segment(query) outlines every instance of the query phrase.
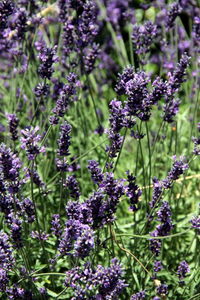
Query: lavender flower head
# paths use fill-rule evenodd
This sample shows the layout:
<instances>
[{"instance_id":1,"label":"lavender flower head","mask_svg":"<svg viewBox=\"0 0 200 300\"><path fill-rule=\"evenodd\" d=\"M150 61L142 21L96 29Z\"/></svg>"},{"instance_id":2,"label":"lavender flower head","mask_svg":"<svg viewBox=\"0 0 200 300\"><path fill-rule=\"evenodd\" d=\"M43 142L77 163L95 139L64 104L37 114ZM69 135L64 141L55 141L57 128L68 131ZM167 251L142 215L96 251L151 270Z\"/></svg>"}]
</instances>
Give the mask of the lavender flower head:
<instances>
[{"instance_id":1,"label":"lavender flower head","mask_svg":"<svg viewBox=\"0 0 200 300\"><path fill-rule=\"evenodd\" d=\"M100 48L98 44L93 44L91 48L90 49L86 49L86 54L84 56L84 68L87 74L90 74L93 70L94 69L96 60L99 55L100 51Z\"/></svg>"},{"instance_id":2,"label":"lavender flower head","mask_svg":"<svg viewBox=\"0 0 200 300\"><path fill-rule=\"evenodd\" d=\"M36 169L25 168L26 175L25 173L25 175L27 179L32 179L34 184L39 187L41 188L45 187L45 185L41 178L40 177Z\"/></svg>"},{"instance_id":3,"label":"lavender flower head","mask_svg":"<svg viewBox=\"0 0 200 300\"><path fill-rule=\"evenodd\" d=\"M57 62L58 58L57 59L56 52L57 48L56 46L53 48L48 48L44 46L45 47L42 47L39 54L40 64L38 71L40 77L50 79L54 71L53 67L53 63Z\"/></svg>"},{"instance_id":4,"label":"lavender flower head","mask_svg":"<svg viewBox=\"0 0 200 300\"><path fill-rule=\"evenodd\" d=\"M71 103L77 100L76 94L77 92L77 88L80 87L80 82L77 78L77 76L75 73L71 73L67 76L68 84L62 84L58 91L59 95L59 97L57 97L57 100L56 105L52 111L54 114L54 116L51 116L50 118L50 122L53 126L54 125L58 124L59 118L64 116L64 115L68 108Z\"/></svg>"},{"instance_id":5,"label":"lavender flower head","mask_svg":"<svg viewBox=\"0 0 200 300\"><path fill-rule=\"evenodd\" d=\"M183 82L187 80L185 78L186 74L186 70L189 65L190 57L185 53L183 54L182 54L181 58L175 69L172 73L168 73L169 80L168 81L168 89L167 91L168 97L171 101L171 97L175 94L173 93L177 92ZM167 102L169 101L168 99Z\"/></svg>"},{"instance_id":6,"label":"lavender flower head","mask_svg":"<svg viewBox=\"0 0 200 300\"><path fill-rule=\"evenodd\" d=\"M74 38L75 32L75 26L73 20L69 19L67 19L64 24L63 29L62 42L63 40L63 52L65 56L69 55L74 49L75 43L75 36Z\"/></svg>"},{"instance_id":7,"label":"lavender flower head","mask_svg":"<svg viewBox=\"0 0 200 300\"><path fill-rule=\"evenodd\" d=\"M110 129L109 132L110 145L106 147L106 153L107 151L110 158L114 158L118 155L117 154L120 150L122 145L123 139L123 137L118 133L117 133Z\"/></svg>"},{"instance_id":8,"label":"lavender flower head","mask_svg":"<svg viewBox=\"0 0 200 300\"><path fill-rule=\"evenodd\" d=\"M197 17L194 17L194 21L192 35L194 39L194 40L197 44L197 46L200 42L200 18L199 16L195 16Z\"/></svg>"},{"instance_id":9,"label":"lavender flower head","mask_svg":"<svg viewBox=\"0 0 200 300\"><path fill-rule=\"evenodd\" d=\"M161 240L157 239L150 239L150 243L149 247L152 253L156 255L154 256L158 256L160 254L162 243L161 245Z\"/></svg>"},{"instance_id":10,"label":"lavender flower head","mask_svg":"<svg viewBox=\"0 0 200 300\"><path fill-rule=\"evenodd\" d=\"M179 14L180 14L182 10L180 5L178 4L180 3L173 3L170 7L169 12L168 10L166 21L166 25L168 29L172 28L174 25L175 20Z\"/></svg>"},{"instance_id":11,"label":"lavender flower head","mask_svg":"<svg viewBox=\"0 0 200 300\"><path fill-rule=\"evenodd\" d=\"M21 131L22 136L20 140L21 142L21 148L25 150L26 150L27 155L29 160L34 160L39 153L44 153L45 151L45 147L43 146L39 146L38 144L41 140L41 135L37 134L38 130L39 132L39 128L37 125L35 128L31 127L27 127L26 129L22 130Z\"/></svg>"},{"instance_id":12,"label":"lavender flower head","mask_svg":"<svg viewBox=\"0 0 200 300\"><path fill-rule=\"evenodd\" d=\"M9 25L11 29L12 29L14 34L14 38L19 40L23 40L25 36L25 34L27 30L27 17L26 10L23 8L18 8L13 15Z\"/></svg>"},{"instance_id":13,"label":"lavender flower head","mask_svg":"<svg viewBox=\"0 0 200 300\"><path fill-rule=\"evenodd\" d=\"M11 246L9 240L9 236L5 233L2 231L0 231L0 268L7 269L7 270L11 269L14 263L14 260Z\"/></svg>"},{"instance_id":14,"label":"lavender flower head","mask_svg":"<svg viewBox=\"0 0 200 300\"><path fill-rule=\"evenodd\" d=\"M149 204L151 208L152 208L156 207L159 203L159 202L161 199L162 194L163 190L163 186L162 181L159 181L155 176L152 181L153 181L153 189L152 200Z\"/></svg>"},{"instance_id":15,"label":"lavender flower head","mask_svg":"<svg viewBox=\"0 0 200 300\"><path fill-rule=\"evenodd\" d=\"M0 147L0 169L1 173L3 176L4 180L6 180L13 181L18 180L19 174L19 170L21 166L21 162L17 155L12 152L10 148L7 148L5 144L1 144Z\"/></svg>"},{"instance_id":16,"label":"lavender flower head","mask_svg":"<svg viewBox=\"0 0 200 300\"><path fill-rule=\"evenodd\" d=\"M115 88L115 92L116 91L118 95L122 95L126 93L126 86L127 82L130 82L128 81L134 78L134 68L130 66L130 67L125 68L122 74L118 74L118 79L117 84Z\"/></svg>"},{"instance_id":17,"label":"lavender flower head","mask_svg":"<svg viewBox=\"0 0 200 300\"><path fill-rule=\"evenodd\" d=\"M163 266L161 261L155 261L154 264L154 269L153 267L154 271L155 273L156 271L156 273L163 269Z\"/></svg>"},{"instance_id":18,"label":"lavender flower head","mask_svg":"<svg viewBox=\"0 0 200 300\"><path fill-rule=\"evenodd\" d=\"M73 289L73 293L74 299L85 299L89 298L89 296L94 288L94 282L95 270L91 267L90 263L86 263L82 268L80 267L75 267L70 270L66 272L66 276L65 285L68 289L69 288Z\"/></svg>"},{"instance_id":19,"label":"lavender flower head","mask_svg":"<svg viewBox=\"0 0 200 300\"><path fill-rule=\"evenodd\" d=\"M127 285L122 277L123 275L122 267L121 266L116 258L111 260L111 266L106 268L100 265L99 264L96 268L92 267L90 263L86 263L82 268L78 267L74 268L70 270L66 273L66 278L65 285L72 288L73 290L74 299L107 299L105 300L113 299L117 299Z\"/></svg>"},{"instance_id":20,"label":"lavender flower head","mask_svg":"<svg viewBox=\"0 0 200 300\"><path fill-rule=\"evenodd\" d=\"M200 155L200 135L197 137L193 137L192 140L194 144L194 148L193 153L196 155ZM197 124L198 133L200 133L200 123Z\"/></svg>"},{"instance_id":21,"label":"lavender flower head","mask_svg":"<svg viewBox=\"0 0 200 300\"><path fill-rule=\"evenodd\" d=\"M11 235L13 243L13 247L17 249L19 249L23 247L22 236L22 221L18 216L14 216L13 212L8 215L9 219Z\"/></svg>"},{"instance_id":22,"label":"lavender flower head","mask_svg":"<svg viewBox=\"0 0 200 300\"><path fill-rule=\"evenodd\" d=\"M124 94L128 96L128 99L126 103L125 108L130 116L136 116L141 119L145 121L149 119L150 115L150 111L152 103L152 100L149 92L147 87L149 82L150 82L149 76L143 71L138 71L140 72L135 73L132 67L127 67L124 71L119 77L116 87L116 91L119 95L123 95Z\"/></svg>"},{"instance_id":23,"label":"lavender flower head","mask_svg":"<svg viewBox=\"0 0 200 300\"><path fill-rule=\"evenodd\" d=\"M95 184L99 184L101 183L103 179L103 175L102 171L99 167L99 164L94 160L90 160L88 164L88 168L90 171L92 179Z\"/></svg>"},{"instance_id":24,"label":"lavender flower head","mask_svg":"<svg viewBox=\"0 0 200 300\"><path fill-rule=\"evenodd\" d=\"M49 236L50 235L45 232L32 231L30 235L32 237L30 238L36 239L41 241L45 241L48 240Z\"/></svg>"},{"instance_id":25,"label":"lavender flower head","mask_svg":"<svg viewBox=\"0 0 200 300\"><path fill-rule=\"evenodd\" d=\"M13 14L15 7L15 3L14 5L13 1L9 0L4 0L0 2L0 26L1 30L4 30L7 26L9 24L7 24L9 16ZM1 32L0 34L1 36Z\"/></svg>"},{"instance_id":26,"label":"lavender flower head","mask_svg":"<svg viewBox=\"0 0 200 300\"><path fill-rule=\"evenodd\" d=\"M150 235L155 237L164 236L168 235L173 228L173 226L171 218L171 209L167 201L164 201L161 206L157 213L158 219L161 223L157 225L155 230L154 231L150 233ZM159 255L161 248L161 240L157 239L150 239L150 250L157 256Z\"/></svg>"},{"instance_id":27,"label":"lavender flower head","mask_svg":"<svg viewBox=\"0 0 200 300\"><path fill-rule=\"evenodd\" d=\"M181 261L178 267L177 274L179 278L179 282L182 283L184 283L184 279L186 276L190 271L189 265L188 265L186 261L182 261L182 263Z\"/></svg>"},{"instance_id":28,"label":"lavender flower head","mask_svg":"<svg viewBox=\"0 0 200 300\"><path fill-rule=\"evenodd\" d=\"M34 92L34 93L37 99L45 98L49 95L50 91L49 85L44 83L40 83L35 87Z\"/></svg>"},{"instance_id":29,"label":"lavender flower head","mask_svg":"<svg viewBox=\"0 0 200 300\"><path fill-rule=\"evenodd\" d=\"M132 121L128 115L128 112L126 108L124 108L122 102L115 99L109 103L110 113L109 119L111 130L112 131L118 133L123 128L128 128L132 127L135 123Z\"/></svg>"},{"instance_id":30,"label":"lavender flower head","mask_svg":"<svg viewBox=\"0 0 200 300\"><path fill-rule=\"evenodd\" d=\"M166 189L171 188L172 185L174 181L178 179L180 176L180 175L184 174L185 170L186 170L190 167L189 166L185 161L185 157L181 156L179 160L177 160L176 156L173 156L174 163L173 164L172 168L168 173L167 178L163 180L163 187Z\"/></svg>"},{"instance_id":31,"label":"lavender flower head","mask_svg":"<svg viewBox=\"0 0 200 300\"><path fill-rule=\"evenodd\" d=\"M157 293L162 296L166 296L168 293L168 285L166 284L162 284L158 286L157 289Z\"/></svg>"},{"instance_id":32,"label":"lavender flower head","mask_svg":"<svg viewBox=\"0 0 200 300\"><path fill-rule=\"evenodd\" d=\"M82 228L80 236L77 239L74 244L75 256L83 258L89 255L90 251L95 248L94 237L94 233L92 229L87 225L83 225Z\"/></svg>"},{"instance_id":33,"label":"lavender flower head","mask_svg":"<svg viewBox=\"0 0 200 300\"><path fill-rule=\"evenodd\" d=\"M198 235L199 233L200 235L200 216L194 216L190 221L192 225L192 228L196 229Z\"/></svg>"},{"instance_id":34,"label":"lavender flower head","mask_svg":"<svg viewBox=\"0 0 200 300\"><path fill-rule=\"evenodd\" d=\"M80 192L77 180L76 181L76 176L74 175L70 175L72 176L68 176L68 178L67 178L65 186L68 188L70 196L76 200L78 200L80 195Z\"/></svg>"},{"instance_id":35,"label":"lavender flower head","mask_svg":"<svg viewBox=\"0 0 200 300\"><path fill-rule=\"evenodd\" d=\"M116 30L120 35L120 27L124 24L127 19L128 9L129 7L128 2L121 0L109 0L106 6L107 10L107 18L109 22L111 22Z\"/></svg>"},{"instance_id":36,"label":"lavender flower head","mask_svg":"<svg viewBox=\"0 0 200 300\"><path fill-rule=\"evenodd\" d=\"M71 129L72 129L71 125L66 122L65 122L61 125L60 129L61 129L60 133L60 137L58 141L58 150L57 152L59 156L68 156L70 154L69 151L70 141L70 137Z\"/></svg>"},{"instance_id":37,"label":"lavender flower head","mask_svg":"<svg viewBox=\"0 0 200 300\"><path fill-rule=\"evenodd\" d=\"M66 226L64 232L61 237L60 239L59 250L62 255L68 255L70 254L73 249L74 251L74 255L83 258L89 255L89 253L94 247L94 234L90 227L87 225L83 224L79 221L74 219L71 219L66 222Z\"/></svg>"},{"instance_id":38,"label":"lavender flower head","mask_svg":"<svg viewBox=\"0 0 200 300\"><path fill-rule=\"evenodd\" d=\"M133 29L132 38L133 45L137 54L144 54L148 52L152 44L158 33L157 28L158 27L151 22L152 21L147 21L143 25L137 26L139 25L134 25Z\"/></svg>"},{"instance_id":39,"label":"lavender flower head","mask_svg":"<svg viewBox=\"0 0 200 300\"><path fill-rule=\"evenodd\" d=\"M25 214L25 217L28 222L29 223L30 223L34 222L35 218L35 214L34 205L32 201L28 198L26 198L22 203L22 208Z\"/></svg>"},{"instance_id":40,"label":"lavender flower head","mask_svg":"<svg viewBox=\"0 0 200 300\"><path fill-rule=\"evenodd\" d=\"M57 237L60 237L62 232L61 229L60 219L60 215L59 214L55 214L52 216L51 225L52 226L51 229L52 233Z\"/></svg>"},{"instance_id":41,"label":"lavender flower head","mask_svg":"<svg viewBox=\"0 0 200 300\"><path fill-rule=\"evenodd\" d=\"M142 300L146 298L146 292L145 291L141 291L139 292L138 292L135 294L131 296L130 300Z\"/></svg>"},{"instance_id":42,"label":"lavender flower head","mask_svg":"<svg viewBox=\"0 0 200 300\"><path fill-rule=\"evenodd\" d=\"M97 9L96 5L94 1L88 0L83 6L83 11L79 18L78 30L79 32L79 37L78 41L77 46L82 48L87 46L88 44L92 42L94 38L97 34L98 33L97 16Z\"/></svg>"},{"instance_id":43,"label":"lavender flower head","mask_svg":"<svg viewBox=\"0 0 200 300\"><path fill-rule=\"evenodd\" d=\"M159 221L163 223L168 222L171 220L171 210L168 202L166 201L165 200L162 204L161 208L159 209L157 213L158 219Z\"/></svg>"},{"instance_id":44,"label":"lavender flower head","mask_svg":"<svg viewBox=\"0 0 200 300\"><path fill-rule=\"evenodd\" d=\"M19 123L19 119L17 118L16 114L7 114L7 117L9 126L9 130L11 135L11 139L14 141L18 139L18 135L17 128Z\"/></svg>"},{"instance_id":45,"label":"lavender flower head","mask_svg":"<svg viewBox=\"0 0 200 300\"><path fill-rule=\"evenodd\" d=\"M133 209L131 210L136 211L138 209L137 206L139 199L142 194L142 191L136 183L136 177L129 173L129 171L127 171L127 177L128 185L126 187L126 194L127 196L130 200L130 209Z\"/></svg>"},{"instance_id":46,"label":"lavender flower head","mask_svg":"<svg viewBox=\"0 0 200 300\"><path fill-rule=\"evenodd\" d=\"M164 117L163 116L164 121L169 122L167 123L172 123L174 120L174 118L177 114L179 110L180 100L178 99L171 99L169 103L163 105Z\"/></svg>"},{"instance_id":47,"label":"lavender flower head","mask_svg":"<svg viewBox=\"0 0 200 300\"><path fill-rule=\"evenodd\" d=\"M7 271L1 268L0 269L0 291L3 292L6 290L6 287L9 281Z\"/></svg>"},{"instance_id":48,"label":"lavender flower head","mask_svg":"<svg viewBox=\"0 0 200 300\"><path fill-rule=\"evenodd\" d=\"M111 266L107 268L104 268L100 265L97 266L95 277L97 284L99 284L99 296L100 296L105 299L117 299L127 285L123 279L122 278L123 272L120 264L118 260L118 259L115 258L111 260Z\"/></svg>"}]
</instances>

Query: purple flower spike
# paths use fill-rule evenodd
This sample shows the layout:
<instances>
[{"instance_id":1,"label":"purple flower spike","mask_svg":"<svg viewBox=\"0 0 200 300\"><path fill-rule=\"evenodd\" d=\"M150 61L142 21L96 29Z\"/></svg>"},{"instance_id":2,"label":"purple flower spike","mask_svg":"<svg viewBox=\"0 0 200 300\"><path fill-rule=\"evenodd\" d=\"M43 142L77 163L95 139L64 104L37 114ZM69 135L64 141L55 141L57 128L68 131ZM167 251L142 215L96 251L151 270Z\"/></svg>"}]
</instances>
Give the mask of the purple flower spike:
<instances>
[{"instance_id":1,"label":"purple flower spike","mask_svg":"<svg viewBox=\"0 0 200 300\"><path fill-rule=\"evenodd\" d=\"M138 209L137 206L139 199L142 194L142 191L136 183L136 177L129 173L129 171L127 171L127 177L128 185L126 187L126 194L127 196L130 200L130 208L134 211L136 211Z\"/></svg>"},{"instance_id":2,"label":"purple flower spike","mask_svg":"<svg viewBox=\"0 0 200 300\"><path fill-rule=\"evenodd\" d=\"M162 262L160 261L155 261L154 264L154 269L153 267L154 271L155 273L156 271L156 273L163 269Z\"/></svg>"},{"instance_id":3,"label":"purple flower spike","mask_svg":"<svg viewBox=\"0 0 200 300\"><path fill-rule=\"evenodd\" d=\"M55 214L52 216L51 225L52 225L51 229L52 233L57 237L60 237L61 235L61 227L60 220L60 216L59 214Z\"/></svg>"},{"instance_id":4,"label":"purple flower spike","mask_svg":"<svg viewBox=\"0 0 200 300\"><path fill-rule=\"evenodd\" d=\"M60 129L61 129L60 133L60 137L58 141L58 150L57 152L59 156L68 156L70 154L69 151L70 141L70 137L71 129L72 129L71 125L66 122L65 122L61 125Z\"/></svg>"},{"instance_id":5,"label":"purple flower spike","mask_svg":"<svg viewBox=\"0 0 200 300\"><path fill-rule=\"evenodd\" d=\"M157 29L157 25L154 25L151 21L147 21L143 25L137 26L139 25L134 25L133 29L132 38L133 45L137 54L144 54L148 52L152 44L158 33Z\"/></svg>"},{"instance_id":6,"label":"purple flower spike","mask_svg":"<svg viewBox=\"0 0 200 300\"><path fill-rule=\"evenodd\" d=\"M19 119L17 118L16 114L7 114L7 117L9 125L9 130L11 135L11 139L14 141L18 139L18 135L17 128L19 123Z\"/></svg>"},{"instance_id":7,"label":"purple flower spike","mask_svg":"<svg viewBox=\"0 0 200 300\"><path fill-rule=\"evenodd\" d=\"M99 45L95 44L93 44L91 49L89 49L84 57L84 60L85 70L87 74L90 74L93 70L94 69L96 60L99 55L100 51Z\"/></svg>"},{"instance_id":8,"label":"purple flower spike","mask_svg":"<svg viewBox=\"0 0 200 300\"><path fill-rule=\"evenodd\" d=\"M1 268L0 269L0 291L3 292L6 290L6 287L9 281L7 274L7 271Z\"/></svg>"},{"instance_id":9,"label":"purple flower spike","mask_svg":"<svg viewBox=\"0 0 200 300\"><path fill-rule=\"evenodd\" d=\"M172 168L168 173L167 178L163 180L163 187L166 189L172 188L171 187L174 181L178 179L189 167L187 163L185 161L185 157L180 157L179 161L178 159L177 161L176 156L173 157L174 162Z\"/></svg>"},{"instance_id":10,"label":"purple flower spike","mask_svg":"<svg viewBox=\"0 0 200 300\"><path fill-rule=\"evenodd\" d=\"M27 129L21 130L22 136L20 140L21 142L21 148L26 150L27 155L29 160L34 160L39 153L41 153L45 152L45 147L41 147L37 144L41 141L41 135L37 134L38 130L39 132L39 128L38 126L34 127L36 128L30 127L25 128Z\"/></svg>"},{"instance_id":11,"label":"purple flower spike","mask_svg":"<svg viewBox=\"0 0 200 300\"><path fill-rule=\"evenodd\" d=\"M178 4L180 3L173 3L170 7L169 12L168 10L166 21L166 25L168 29L172 28L174 25L175 20L179 14L180 14L182 10L180 5Z\"/></svg>"},{"instance_id":12,"label":"purple flower spike","mask_svg":"<svg viewBox=\"0 0 200 300\"><path fill-rule=\"evenodd\" d=\"M157 287L157 293L162 296L164 296L168 294L168 285L164 284L161 284L161 285Z\"/></svg>"},{"instance_id":13,"label":"purple flower spike","mask_svg":"<svg viewBox=\"0 0 200 300\"><path fill-rule=\"evenodd\" d=\"M69 175L66 181L65 185L69 190L69 192L70 196L76 200L78 200L80 195L80 192L77 180L76 179L75 175L71 175L70 177Z\"/></svg>"},{"instance_id":14,"label":"purple flower spike","mask_svg":"<svg viewBox=\"0 0 200 300\"><path fill-rule=\"evenodd\" d=\"M146 298L146 292L145 291L141 291L139 292L138 292L135 294L131 296L130 300L142 300Z\"/></svg>"},{"instance_id":15,"label":"purple flower spike","mask_svg":"<svg viewBox=\"0 0 200 300\"><path fill-rule=\"evenodd\" d=\"M153 189L152 200L149 204L151 208L157 207L157 206L159 203L162 197L163 187L162 181L159 181L155 176L153 179Z\"/></svg>"},{"instance_id":16,"label":"purple flower spike","mask_svg":"<svg viewBox=\"0 0 200 300\"><path fill-rule=\"evenodd\" d=\"M177 274L179 278L180 283L184 284L184 279L186 276L190 271L190 270L189 266L186 261L182 261L182 263L181 261L178 267Z\"/></svg>"},{"instance_id":17,"label":"purple flower spike","mask_svg":"<svg viewBox=\"0 0 200 300\"><path fill-rule=\"evenodd\" d=\"M190 221L192 225L192 228L196 229L197 233L200 234L200 216L194 216Z\"/></svg>"},{"instance_id":18,"label":"purple flower spike","mask_svg":"<svg viewBox=\"0 0 200 300\"><path fill-rule=\"evenodd\" d=\"M53 48L42 47L39 54L40 64L40 66L38 70L39 75L43 78L51 79L51 77L54 71L53 67L53 63L57 62L58 58L56 55L57 46L56 48L56 46Z\"/></svg>"},{"instance_id":19,"label":"purple flower spike","mask_svg":"<svg viewBox=\"0 0 200 300\"><path fill-rule=\"evenodd\" d=\"M94 160L90 160L88 164L88 168L90 171L92 179L95 184L99 184L101 183L103 179L103 175L102 171L99 167L99 164Z\"/></svg>"}]
</instances>

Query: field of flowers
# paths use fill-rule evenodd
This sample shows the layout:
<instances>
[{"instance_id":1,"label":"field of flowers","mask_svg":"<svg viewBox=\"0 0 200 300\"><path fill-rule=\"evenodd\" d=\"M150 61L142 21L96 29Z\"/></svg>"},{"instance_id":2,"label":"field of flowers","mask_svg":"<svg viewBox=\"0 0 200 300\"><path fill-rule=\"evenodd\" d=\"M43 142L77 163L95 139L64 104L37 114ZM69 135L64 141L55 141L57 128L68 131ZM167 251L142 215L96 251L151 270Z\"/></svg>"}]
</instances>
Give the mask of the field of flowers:
<instances>
[{"instance_id":1,"label":"field of flowers","mask_svg":"<svg viewBox=\"0 0 200 300\"><path fill-rule=\"evenodd\" d=\"M196 300L200 299L200 171L199 167L200 143L200 67L200 0L145 0L0 0L0 218L0 299L43 300L47 299L98 300L149 300Z\"/></svg>"}]
</instances>

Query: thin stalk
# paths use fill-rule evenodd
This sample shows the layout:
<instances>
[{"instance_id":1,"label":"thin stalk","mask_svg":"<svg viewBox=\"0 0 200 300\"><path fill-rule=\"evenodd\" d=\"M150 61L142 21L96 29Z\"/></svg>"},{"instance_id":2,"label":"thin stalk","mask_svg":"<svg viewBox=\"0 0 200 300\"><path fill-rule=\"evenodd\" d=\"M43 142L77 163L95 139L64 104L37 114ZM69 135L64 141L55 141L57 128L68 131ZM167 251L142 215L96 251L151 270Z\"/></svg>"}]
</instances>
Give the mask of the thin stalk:
<instances>
[{"instance_id":1,"label":"thin stalk","mask_svg":"<svg viewBox=\"0 0 200 300\"><path fill-rule=\"evenodd\" d=\"M101 124L97 111L96 103L95 102L92 91L90 86L89 77L90 76L86 75L86 80L88 87L90 96L91 96L92 101L94 109L95 114L99 128L101 125Z\"/></svg>"},{"instance_id":2,"label":"thin stalk","mask_svg":"<svg viewBox=\"0 0 200 300\"><path fill-rule=\"evenodd\" d=\"M151 183L151 170L152 172L151 168L152 170L151 161L151 152L150 139L148 125L146 121L145 123L147 135L148 146L149 160L149 185L150 187ZM151 200L151 188L149 187L149 201Z\"/></svg>"},{"instance_id":3,"label":"thin stalk","mask_svg":"<svg viewBox=\"0 0 200 300\"><path fill-rule=\"evenodd\" d=\"M131 252L127 249L121 246L116 239L115 234L114 230L113 232L112 230L112 235L113 239L119 248L123 251L130 255L133 259L137 261L146 273L151 277L151 273L150 273L139 259Z\"/></svg>"},{"instance_id":4,"label":"thin stalk","mask_svg":"<svg viewBox=\"0 0 200 300\"><path fill-rule=\"evenodd\" d=\"M34 197L33 188L33 176L34 164L34 160L33 160L31 168L31 198L34 208L36 222L39 236L40 241L43 251L44 257L45 255L45 250L43 242L41 237L41 233L38 217L36 205Z\"/></svg>"},{"instance_id":5,"label":"thin stalk","mask_svg":"<svg viewBox=\"0 0 200 300\"><path fill-rule=\"evenodd\" d=\"M125 140L127 134L128 128L126 127L124 136L123 137L123 138L120 150L117 157L114 168L113 169L113 173L114 173L117 167L117 165L119 161L119 159L121 155L122 150Z\"/></svg>"}]
</instances>

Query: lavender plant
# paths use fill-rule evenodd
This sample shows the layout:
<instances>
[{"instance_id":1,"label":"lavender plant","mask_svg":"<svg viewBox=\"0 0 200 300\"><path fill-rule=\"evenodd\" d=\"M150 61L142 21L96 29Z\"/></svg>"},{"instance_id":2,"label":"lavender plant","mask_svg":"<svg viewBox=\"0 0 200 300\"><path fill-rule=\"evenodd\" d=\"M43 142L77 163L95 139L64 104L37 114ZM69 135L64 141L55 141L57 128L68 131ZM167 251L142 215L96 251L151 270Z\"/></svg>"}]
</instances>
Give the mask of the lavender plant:
<instances>
[{"instance_id":1,"label":"lavender plant","mask_svg":"<svg viewBox=\"0 0 200 300\"><path fill-rule=\"evenodd\" d=\"M200 298L199 247L200 240L199 189L200 120L199 99L199 83L200 7L197 0L164 1L80 0L2 0L0 7L0 184L0 299L42 300L47 299L95 300L160 299L187 300Z\"/></svg>"}]
</instances>

